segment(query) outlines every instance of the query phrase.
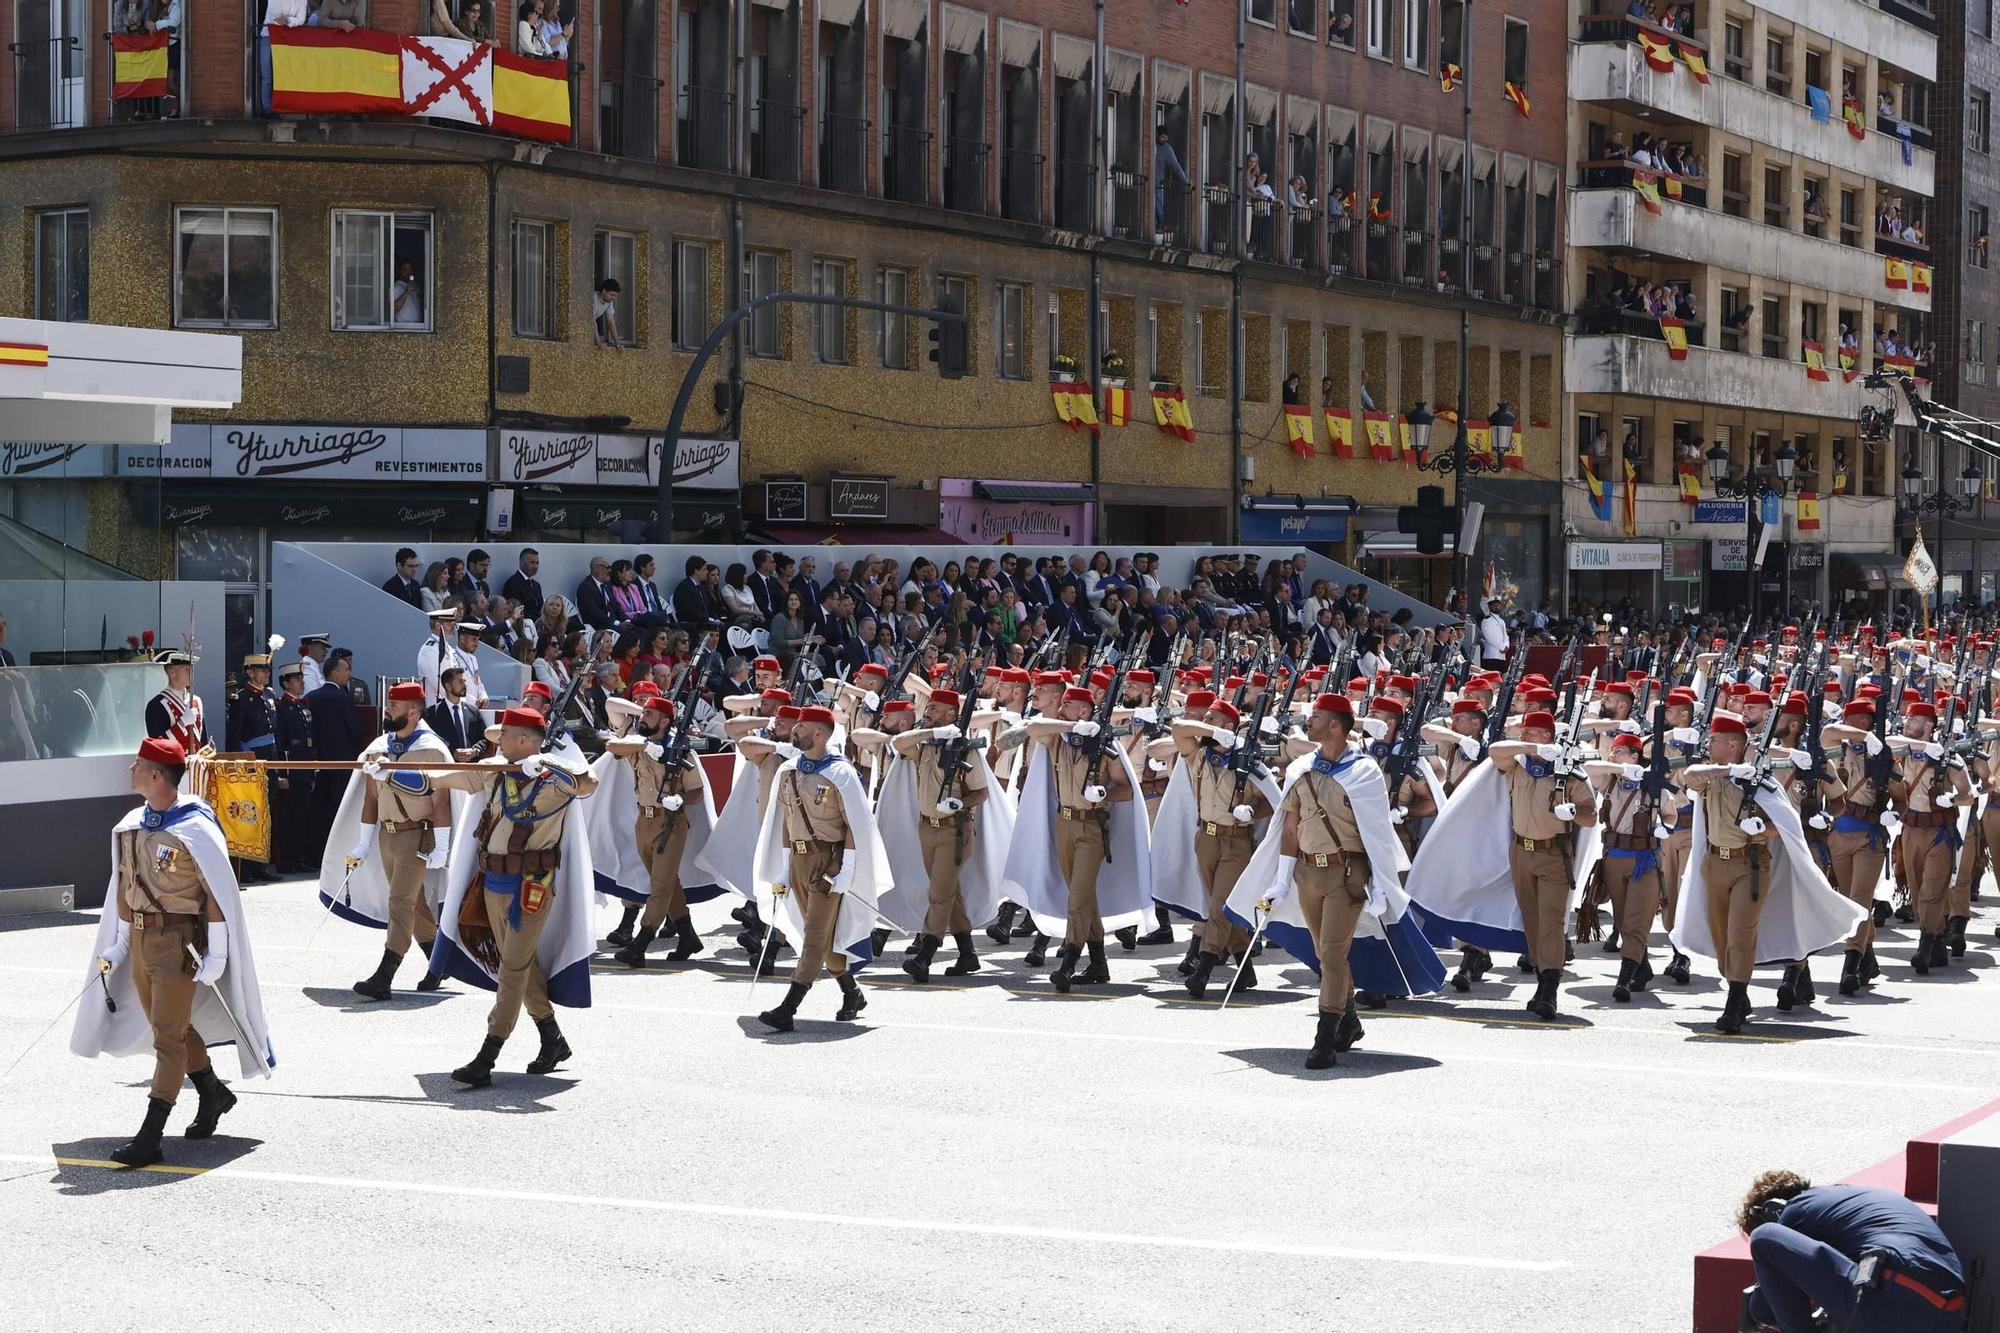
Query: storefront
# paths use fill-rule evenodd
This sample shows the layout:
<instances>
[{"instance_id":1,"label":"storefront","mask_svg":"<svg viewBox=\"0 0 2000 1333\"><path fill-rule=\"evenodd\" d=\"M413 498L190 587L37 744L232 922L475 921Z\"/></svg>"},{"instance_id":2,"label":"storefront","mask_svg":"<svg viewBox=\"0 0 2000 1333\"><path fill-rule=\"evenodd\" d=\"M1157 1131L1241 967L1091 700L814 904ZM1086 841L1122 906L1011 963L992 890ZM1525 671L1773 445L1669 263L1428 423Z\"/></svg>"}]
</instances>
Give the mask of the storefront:
<instances>
[{"instance_id":1,"label":"storefront","mask_svg":"<svg viewBox=\"0 0 2000 1333\"><path fill-rule=\"evenodd\" d=\"M1826 557L1826 547L1818 542L1795 541L1786 546L1786 607L1789 615L1802 617L1824 607L1826 600L1824 592Z\"/></svg>"},{"instance_id":2,"label":"storefront","mask_svg":"<svg viewBox=\"0 0 2000 1333\"><path fill-rule=\"evenodd\" d=\"M1573 539L1567 543L1566 558L1569 575L1569 608L1629 606L1641 614L1649 611L1661 601L1656 595L1659 575L1663 566L1663 546L1659 540L1610 542Z\"/></svg>"},{"instance_id":3,"label":"storefront","mask_svg":"<svg viewBox=\"0 0 2000 1333\"><path fill-rule=\"evenodd\" d=\"M1698 610L1703 603L1704 542L1699 539L1670 538L1662 540L1662 582L1661 613L1671 619L1677 614Z\"/></svg>"},{"instance_id":4,"label":"storefront","mask_svg":"<svg viewBox=\"0 0 2000 1333\"><path fill-rule=\"evenodd\" d=\"M662 437L631 434L504 429L495 433L493 484L484 529L495 540L610 540L632 543L646 541L656 521ZM683 438L677 448L673 468L673 529L695 540L732 541L740 540L743 518L738 498L741 449L738 441Z\"/></svg>"},{"instance_id":5,"label":"storefront","mask_svg":"<svg viewBox=\"0 0 2000 1333\"><path fill-rule=\"evenodd\" d=\"M937 526L957 540L969 544L1090 544L1094 539L1095 491L1089 485L985 481L946 477L939 482L940 509Z\"/></svg>"}]
</instances>

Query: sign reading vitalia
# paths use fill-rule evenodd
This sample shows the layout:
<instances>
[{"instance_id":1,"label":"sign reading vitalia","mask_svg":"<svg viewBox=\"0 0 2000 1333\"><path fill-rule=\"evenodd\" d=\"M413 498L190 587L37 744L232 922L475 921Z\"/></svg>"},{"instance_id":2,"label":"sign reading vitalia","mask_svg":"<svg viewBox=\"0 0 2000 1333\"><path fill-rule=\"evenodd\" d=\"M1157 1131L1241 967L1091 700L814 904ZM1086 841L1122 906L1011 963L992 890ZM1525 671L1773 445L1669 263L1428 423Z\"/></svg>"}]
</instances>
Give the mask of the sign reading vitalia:
<instances>
[{"instance_id":1,"label":"sign reading vitalia","mask_svg":"<svg viewBox=\"0 0 2000 1333\"><path fill-rule=\"evenodd\" d=\"M1662 550L1658 541L1616 543L1573 541L1568 544L1568 568L1572 571L1648 571L1662 568Z\"/></svg>"}]
</instances>

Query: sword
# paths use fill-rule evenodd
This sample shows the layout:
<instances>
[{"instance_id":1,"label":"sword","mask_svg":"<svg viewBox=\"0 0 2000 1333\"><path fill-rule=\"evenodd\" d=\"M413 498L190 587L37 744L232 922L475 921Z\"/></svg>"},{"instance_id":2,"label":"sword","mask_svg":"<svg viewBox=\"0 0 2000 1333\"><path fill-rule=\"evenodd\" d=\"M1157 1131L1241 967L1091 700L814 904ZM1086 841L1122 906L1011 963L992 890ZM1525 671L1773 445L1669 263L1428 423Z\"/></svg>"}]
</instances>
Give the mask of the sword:
<instances>
[{"instance_id":1,"label":"sword","mask_svg":"<svg viewBox=\"0 0 2000 1333\"><path fill-rule=\"evenodd\" d=\"M316 941L317 935L327 919L337 914L334 909L337 900L352 903L349 894L352 875L361 863L359 859L349 857L338 900L334 895L327 895L327 909L317 921L308 941L307 952L311 951Z\"/></svg>"},{"instance_id":2,"label":"sword","mask_svg":"<svg viewBox=\"0 0 2000 1333\"><path fill-rule=\"evenodd\" d=\"M101 981L104 974L100 969L15 1059L4 1072L0 1072L0 1081L10 1075L19 1065L80 1001L83 994L87 992L91 985ZM107 1003L109 997L107 988Z\"/></svg>"},{"instance_id":3,"label":"sword","mask_svg":"<svg viewBox=\"0 0 2000 1333\"><path fill-rule=\"evenodd\" d=\"M253 1046L247 1034L231 1009L219 986L211 983L210 990L221 1005L233 1028L239 1041L245 1050L251 1050ZM191 942L184 945L186 951L194 961L198 970L203 960Z\"/></svg>"},{"instance_id":4,"label":"sword","mask_svg":"<svg viewBox=\"0 0 2000 1333\"><path fill-rule=\"evenodd\" d=\"M1244 954L1244 966L1239 966L1232 976L1218 1009L1219 1013L1225 1009L1244 970L1255 951L1271 918L1272 913L1261 909L1253 909L1253 915L1261 918Z\"/></svg>"},{"instance_id":5,"label":"sword","mask_svg":"<svg viewBox=\"0 0 2000 1333\"><path fill-rule=\"evenodd\" d=\"M788 893L785 885L773 885L773 908L774 920L766 923L766 936L764 947L753 970L750 986L746 993L746 1001L752 996L766 964L775 951L777 932L776 918L779 914L780 900ZM752 1004L749 1012L756 1013Z\"/></svg>"}]
</instances>

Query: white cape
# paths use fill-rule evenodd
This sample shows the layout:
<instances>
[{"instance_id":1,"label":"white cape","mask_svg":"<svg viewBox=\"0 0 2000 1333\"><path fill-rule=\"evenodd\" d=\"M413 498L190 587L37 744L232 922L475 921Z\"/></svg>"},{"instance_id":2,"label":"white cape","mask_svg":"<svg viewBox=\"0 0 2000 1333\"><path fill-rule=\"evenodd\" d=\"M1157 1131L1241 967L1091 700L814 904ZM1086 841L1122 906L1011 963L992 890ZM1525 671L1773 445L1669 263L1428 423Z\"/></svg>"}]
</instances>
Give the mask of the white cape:
<instances>
[{"instance_id":1,"label":"white cape","mask_svg":"<svg viewBox=\"0 0 2000 1333\"><path fill-rule=\"evenodd\" d=\"M643 903L650 897L651 881L637 843L637 789L631 762L607 752L590 766L600 785L581 810L591 851L594 886L600 896L615 897L630 903ZM705 901L719 891L712 878L699 867L717 823L712 791L704 771L698 798L684 801L681 816L689 822L678 872L684 893L690 902Z\"/></svg>"},{"instance_id":2,"label":"white cape","mask_svg":"<svg viewBox=\"0 0 2000 1333\"><path fill-rule=\"evenodd\" d=\"M1186 756L1176 756L1166 790L1161 797L1153 821L1151 840L1152 893L1154 900L1188 919L1207 920L1207 896L1196 857L1197 811L1193 779ZM1281 792L1261 763L1251 782L1275 812L1281 802ZM1274 819L1261 820L1252 841L1272 842ZM1207 762L1201 753L1196 760Z\"/></svg>"},{"instance_id":3,"label":"white cape","mask_svg":"<svg viewBox=\"0 0 2000 1333\"><path fill-rule=\"evenodd\" d=\"M844 818L854 844L855 864L851 881L842 895L830 946L860 964L872 959L871 937L877 920L877 900L891 882L891 867L858 774L845 757L835 756L836 761L819 772L832 783L842 798ZM790 880L790 851L782 833L783 813L779 792L785 774L798 770L799 758L787 759L778 771L755 846L753 884L761 919L780 928L796 949L805 939L801 886L793 885L781 901L773 894L773 885Z\"/></svg>"},{"instance_id":4,"label":"white cape","mask_svg":"<svg viewBox=\"0 0 2000 1333\"><path fill-rule=\"evenodd\" d=\"M1067 919L1069 888L1056 857L1055 825L1058 818L1058 804L1048 746L1029 740L1033 749L1018 808L1017 833L1008 852L1005 872L1007 897L1025 906L1045 929ZM1132 799L1110 805L1110 859L1101 870L1097 884L1099 912L1106 932L1151 921L1152 872L1150 856L1150 830L1137 776L1124 749L1113 746L1106 752L1117 756L1132 791Z\"/></svg>"},{"instance_id":5,"label":"white cape","mask_svg":"<svg viewBox=\"0 0 2000 1333\"><path fill-rule=\"evenodd\" d=\"M1757 803L1769 825L1780 833L1780 841L1768 845L1773 854L1760 873L1760 893L1765 900L1757 934L1757 963L1795 961L1836 945L1853 935L1867 916L1869 910L1843 896L1828 883L1805 840L1799 814L1781 792L1767 786L1757 790ZM1705 882L1705 800L1694 800L1692 852L1683 872L1677 920L1669 939L1678 951L1714 958L1717 954L1708 925Z\"/></svg>"},{"instance_id":6,"label":"white cape","mask_svg":"<svg viewBox=\"0 0 2000 1333\"><path fill-rule=\"evenodd\" d=\"M169 826L168 833L191 853L228 929L228 958L218 986L197 985L192 1023L208 1047L235 1043L243 1077L269 1077L277 1062L262 1005L253 952L238 888L221 828L208 806L197 798L182 797L175 810L196 809ZM117 838L121 832L138 829L147 808L141 804L115 825L111 841L113 869L86 974L87 991L80 1000L71 1038L71 1051L84 1057L140 1055L153 1050L153 1032L139 1001L130 957L103 978L118 1009L113 1013L105 1007L105 988L95 984L99 960L111 947L117 931Z\"/></svg>"},{"instance_id":7,"label":"white cape","mask_svg":"<svg viewBox=\"0 0 2000 1333\"><path fill-rule=\"evenodd\" d=\"M358 771L348 785L329 832L319 878L319 898L334 914L355 923L384 930L388 923L390 888L378 844L350 875L344 867L345 857L359 840L366 782L373 780ZM421 724L405 757L413 763L450 763L455 758L443 740ZM472 831L463 820L478 813L472 792L448 791L452 820L451 837ZM435 917L444 897L446 869L426 870L423 894ZM377 736L363 751L359 759L380 758L386 763L386 736Z\"/></svg>"},{"instance_id":8,"label":"white cape","mask_svg":"<svg viewBox=\"0 0 2000 1333\"><path fill-rule=\"evenodd\" d=\"M761 822L759 807L760 776L757 766L738 753L735 757L729 795L714 824L712 832L694 863L698 881L714 883L747 899L756 897L754 861Z\"/></svg>"},{"instance_id":9,"label":"white cape","mask_svg":"<svg viewBox=\"0 0 2000 1333\"><path fill-rule=\"evenodd\" d=\"M1407 887L1409 895L1425 917L1449 922L1457 937L1490 949L1525 948L1524 925L1515 894L1510 865L1511 816L1508 787L1489 758L1476 765L1447 802L1421 844L1412 864ZM1425 931L1434 944L1449 942L1428 925Z\"/></svg>"},{"instance_id":10,"label":"white cape","mask_svg":"<svg viewBox=\"0 0 2000 1333\"><path fill-rule=\"evenodd\" d=\"M929 882L917 830L920 814L935 805L935 792L917 792L916 765L898 755L886 770L876 810L880 833L895 882L878 900L877 911L898 928L915 934L923 929L928 910ZM967 918L973 929L983 926L996 916L1004 894L1005 862L1014 837L1015 806L989 769L983 750L973 750L967 757L986 781L986 799L977 807L972 854L960 867L959 884Z\"/></svg>"}]
</instances>

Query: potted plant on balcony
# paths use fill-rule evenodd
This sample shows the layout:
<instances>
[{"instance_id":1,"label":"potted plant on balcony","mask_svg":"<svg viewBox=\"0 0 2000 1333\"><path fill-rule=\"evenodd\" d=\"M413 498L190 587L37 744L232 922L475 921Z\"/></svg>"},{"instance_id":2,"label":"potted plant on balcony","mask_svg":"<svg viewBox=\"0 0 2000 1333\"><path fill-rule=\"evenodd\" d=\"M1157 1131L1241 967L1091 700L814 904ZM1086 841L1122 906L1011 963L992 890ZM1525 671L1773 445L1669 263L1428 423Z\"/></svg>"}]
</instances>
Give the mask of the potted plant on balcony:
<instances>
[{"instance_id":1,"label":"potted plant on balcony","mask_svg":"<svg viewBox=\"0 0 2000 1333\"><path fill-rule=\"evenodd\" d=\"M1068 354L1059 352L1052 358L1051 365L1052 376L1057 383L1075 383L1078 377L1079 365L1076 359Z\"/></svg>"},{"instance_id":2,"label":"potted plant on balcony","mask_svg":"<svg viewBox=\"0 0 2000 1333\"><path fill-rule=\"evenodd\" d=\"M1128 373L1128 364L1125 357L1116 350L1104 354L1100 364L1100 372L1104 383L1116 387L1122 387L1126 384Z\"/></svg>"}]
</instances>

